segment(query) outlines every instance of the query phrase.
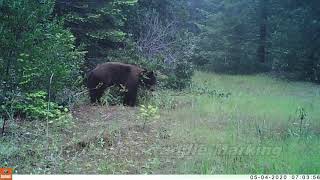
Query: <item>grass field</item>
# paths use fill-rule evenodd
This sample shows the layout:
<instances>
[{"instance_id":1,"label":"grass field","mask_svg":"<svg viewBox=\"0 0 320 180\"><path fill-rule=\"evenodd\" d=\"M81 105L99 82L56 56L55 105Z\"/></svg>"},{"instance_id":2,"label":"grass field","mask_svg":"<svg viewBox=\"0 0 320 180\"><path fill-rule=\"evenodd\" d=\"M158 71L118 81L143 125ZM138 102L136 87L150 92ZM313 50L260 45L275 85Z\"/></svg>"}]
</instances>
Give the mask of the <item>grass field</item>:
<instances>
[{"instance_id":1,"label":"grass field","mask_svg":"<svg viewBox=\"0 0 320 180\"><path fill-rule=\"evenodd\" d=\"M145 101L159 108L160 119L149 117L145 128L139 116L139 108L96 106L81 104L73 108L72 117L65 120L65 124L55 125L50 125L48 136L46 132L46 123L20 120L10 121L7 137L1 139L0 156L1 163L15 168L17 173L27 174L31 173L40 174L60 173L123 174L141 173L156 174L231 174L276 173L320 173L320 85L302 82L289 82L264 75L219 75L210 73L198 72L193 76L193 83L191 87L181 92L169 91L158 91L151 101Z\"/></svg>"},{"instance_id":2,"label":"grass field","mask_svg":"<svg viewBox=\"0 0 320 180\"><path fill-rule=\"evenodd\" d=\"M318 154L320 146L319 136L320 120L320 91L319 86L307 83L291 82L287 82L271 78L264 75L246 76L239 76L217 75L202 73L197 73L194 78L194 85L199 87L204 86L205 89L214 89L223 93L232 93L228 98L222 97L210 97L204 95L195 97L195 104L193 109L186 108L181 110L187 118L175 118L185 121L178 124L189 124L189 126L185 126L176 127L176 132L179 129L188 129L190 134L182 134L181 137L186 136L190 138L202 138L194 142L202 141L206 144L221 144L227 148L228 152L221 155L211 156L216 152L210 152L201 157L196 157L199 159L184 162L180 167L179 172L193 173L320 173L319 155ZM250 156L246 156L245 152L238 152L247 147L253 147L257 148L256 155ZM258 147L267 149L274 148L275 153L265 153Z\"/></svg>"}]
</instances>

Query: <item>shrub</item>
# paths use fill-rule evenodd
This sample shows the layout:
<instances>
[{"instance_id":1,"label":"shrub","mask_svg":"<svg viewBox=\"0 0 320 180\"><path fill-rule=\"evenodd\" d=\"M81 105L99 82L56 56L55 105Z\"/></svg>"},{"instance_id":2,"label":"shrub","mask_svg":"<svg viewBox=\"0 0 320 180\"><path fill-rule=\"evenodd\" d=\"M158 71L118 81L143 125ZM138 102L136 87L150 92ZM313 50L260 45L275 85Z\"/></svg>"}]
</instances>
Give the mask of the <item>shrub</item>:
<instances>
[{"instance_id":1,"label":"shrub","mask_svg":"<svg viewBox=\"0 0 320 180\"><path fill-rule=\"evenodd\" d=\"M126 90L126 88L124 87L112 86L108 88L104 97L102 101L104 101L101 103L108 105L119 105L123 103L124 93Z\"/></svg>"},{"instance_id":2,"label":"shrub","mask_svg":"<svg viewBox=\"0 0 320 180\"><path fill-rule=\"evenodd\" d=\"M18 101L13 103L12 105L16 112L22 113L24 115L29 119L34 119L43 120L47 118L52 119L57 119L59 118L67 112L68 112L68 109L61 106L53 102L47 102L47 93L42 91L36 91L38 92L31 93L27 93L24 98Z\"/></svg>"},{"instance_id":3,"label":"shrub","mask_svg":"<svg viewBox=\"0 0 320 180\"><path fill-rule=\"evenodd\" d=\"M139 110L138 119L139 119L143 121L143 128L145 128L146 123L156 119L159 119L160 117L158 110L159 109L155 106L150 105L146 106L145 105L141 105Z\"/></svg>"},{"instance_id":4,"label":"shrub","mask_svg":"<svg viewBox=\"0 0 320 180\"><path fill-rule=\"evenodd\" d=\"M62 90L65 86L72 87L77 86L80 81L80 66L83 62L84 54L80 49L75 47L75 38L69 30L64 29L63 22L51 16L52 11L55 1L49 0L44 3L39 3L38 1L24 0L20 0L10 1L6 0L0 2L0 9L5 9L5 11L1 11L0 26L2 36L0 36L0 83L0 87L4 92L5 96L8 97L10 91L18 87L22 93L38 91L48 89L50 76L53 74L53 80L51 86L52 93L54 94Z\"/></svg>"}]
</instances>

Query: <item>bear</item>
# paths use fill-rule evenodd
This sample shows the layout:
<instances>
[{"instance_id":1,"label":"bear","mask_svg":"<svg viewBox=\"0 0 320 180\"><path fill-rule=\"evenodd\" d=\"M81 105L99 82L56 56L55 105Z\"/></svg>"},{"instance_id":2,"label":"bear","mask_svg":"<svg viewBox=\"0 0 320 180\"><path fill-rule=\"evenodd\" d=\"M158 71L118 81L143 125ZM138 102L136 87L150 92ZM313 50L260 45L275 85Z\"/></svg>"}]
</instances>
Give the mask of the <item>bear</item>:
<instances>
[{"instance_id":1,"label":"bear","mask_svg":"<svg viewBox=\"0 0 320 180\"><path fill-rule=\"evenodd\" d=\"M126 88L126 93L125 91L124 97L123 104L127 106L135 106L136 104L137 94L139 86L143 86L152 91L153 91L156 84L156 79L154 71L149 71L143 68L138 67L137 65L127 64L116 62L107 62L102 64L97 65L96 68L90 71L87 78L87 87L89 92L91 103L95 103L100 102L100 98L101 98L106 88L115 85L121 86Z\"/></svg>"}]
</instances>

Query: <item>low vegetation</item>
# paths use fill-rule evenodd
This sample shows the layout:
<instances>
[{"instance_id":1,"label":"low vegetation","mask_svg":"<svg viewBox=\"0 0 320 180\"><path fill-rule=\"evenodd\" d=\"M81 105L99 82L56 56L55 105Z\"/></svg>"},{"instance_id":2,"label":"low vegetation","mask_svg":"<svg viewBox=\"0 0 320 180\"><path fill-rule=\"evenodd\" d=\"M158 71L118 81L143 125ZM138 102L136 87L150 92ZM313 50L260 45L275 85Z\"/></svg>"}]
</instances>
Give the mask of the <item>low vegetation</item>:
<instances>
[{"instance_id":1,"label":"low vegetation","mask_svg":"<svg viewBox=\"0 0 320 180\"><path fill-rule=\"evenodd\" d=\"M92 106L86 104L87 100L74 107L69 115L64 116L60 123L48 123L41 121L30 121L22 119L11 120L7 122L6 137L1 139L0 159L3 166L7 165L14 168L17 173L51 174L56 173L90 173L113 174L146 173L150 174L181 173L189 174L194 173L201 174L234 173L238 174L249 173L319 173L320 161L318 154L320 146L320 132L319 119L320 115L319 86L314 84L301 82L289 82L273 78L263 74L240 76L225 75L197 72L193 78L193 82L189 89L182 91L162 90L155 92L153 98L145 99L140 99L141 107L131 108L120 106Z\"/></svg>"}]
</instances>

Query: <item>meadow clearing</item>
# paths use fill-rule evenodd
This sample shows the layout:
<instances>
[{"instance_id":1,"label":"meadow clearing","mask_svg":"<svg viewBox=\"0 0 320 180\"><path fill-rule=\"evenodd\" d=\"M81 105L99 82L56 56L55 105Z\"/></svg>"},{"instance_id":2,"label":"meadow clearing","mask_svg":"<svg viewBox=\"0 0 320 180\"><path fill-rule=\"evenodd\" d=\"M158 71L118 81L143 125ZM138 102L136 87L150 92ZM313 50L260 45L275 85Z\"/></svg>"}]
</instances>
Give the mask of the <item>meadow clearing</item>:
<instances>
[{"instance_id":1,"label":"meadow clearing","mask_svg":"<svg viewBox=\"0 0 320 180\"><path fill-rule=\"evenodd\" d=\"M70 174L208 174L244 174L267 173L311 173L315 174L320 172L320 86L312 83L286 81L265 74L249 75L224 75L202 72L196 72L191 87L182 91L158 90L151 99L140 101L145 107L130 108L121 106L92 106L82 101L76 104L70 113L57 123L52 123L44 121L27 121L19 119L9 121L6 136L1 139L0 154L1 164L15 168L16 173L51 174L61 173Z\"/></svg>"}]
</instances>

